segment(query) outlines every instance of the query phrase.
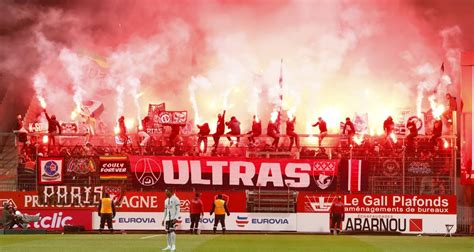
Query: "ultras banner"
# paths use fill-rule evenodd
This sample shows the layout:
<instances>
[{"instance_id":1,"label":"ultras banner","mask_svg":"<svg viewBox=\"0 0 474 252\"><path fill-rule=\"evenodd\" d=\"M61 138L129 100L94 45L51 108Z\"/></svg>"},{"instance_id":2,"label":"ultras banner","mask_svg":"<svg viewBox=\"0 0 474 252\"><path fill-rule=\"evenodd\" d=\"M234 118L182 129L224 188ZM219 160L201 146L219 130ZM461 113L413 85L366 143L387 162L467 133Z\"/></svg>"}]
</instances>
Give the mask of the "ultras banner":
<instances>
[{"instance_id":1,"label":"ultras banner","mask_svg":"<svg viewBox=\"0 0 474 252\"><path fill-rule=\"evenodd\" d=\"M223 188L244 189L261 187L267 189L279 189L288 187L300 190L334 190L339 160L304 160L282 159L258 159L222 157L181 157L159 156L129 156L131 171L137 183L145 187L161 188L170 187L178 188L191 186L195 188Z\"/></svg>"}]
</instances>

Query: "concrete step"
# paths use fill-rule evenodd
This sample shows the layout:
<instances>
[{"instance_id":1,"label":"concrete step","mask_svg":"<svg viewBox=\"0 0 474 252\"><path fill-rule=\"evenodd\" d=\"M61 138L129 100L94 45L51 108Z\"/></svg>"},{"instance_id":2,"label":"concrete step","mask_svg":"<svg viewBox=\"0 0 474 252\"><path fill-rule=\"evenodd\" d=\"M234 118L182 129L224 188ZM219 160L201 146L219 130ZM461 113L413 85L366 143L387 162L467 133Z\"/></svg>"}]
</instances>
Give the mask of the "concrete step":
<instances>
[{"instance_id":1,"label":"concrete step","mask_svg":"<svg viewBox=\"0 0 474 252\"><path fill-rule=\"evenodd\" d=\"M11 134L2 136L4 144L2 151L0 153L0 176L3 176L0 179L0 191L15 191L17 188L17 179L18 155L17 150L15 146L15 135Z\"/></svg>"},{"instance_id":2,"label":"concrete step","mask_svg":"<svg viewBox=\"0 0 474 252\"><path fill-rule=\"evenodd\" d=\"M285 203L289 202L292 203L296 202L296 199L292 198L288 199L276 199L260 198L261 199L255 198L249 198L248 201L249 203L253 203L257 204L257 202L273 203Z\"/></svg>"},{"instance_id":3,"label":"concrete step","mask_svg":"<svg viewBox=\"0 0 474 252\"><path fill-rule=\"evenodd\" d=\"M290 207L291 208L283 207L253 207L253 211L256 212L267 212L284 213L292 213L295 211L294 208Z\"/></svg>"}]
</instances>

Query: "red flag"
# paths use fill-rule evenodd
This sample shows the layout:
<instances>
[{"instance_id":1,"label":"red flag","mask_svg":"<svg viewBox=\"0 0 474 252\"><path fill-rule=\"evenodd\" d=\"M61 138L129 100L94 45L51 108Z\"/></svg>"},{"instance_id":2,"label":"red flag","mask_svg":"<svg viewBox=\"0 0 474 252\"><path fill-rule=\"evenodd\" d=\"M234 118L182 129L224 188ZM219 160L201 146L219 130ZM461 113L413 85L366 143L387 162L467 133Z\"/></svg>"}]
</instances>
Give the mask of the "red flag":
<instances>
[{"instance_id":1,"label":"red flag","mask_svg":"<svg viewBox=\"0 0 474 252\"><path fill-rule=\"evenodd\" d=\"M362 161L360 160L354 160L350 159L352 160L348 160L349 164L348 171L348 190L351 192L357 192L361 191L361 170L362 164L361 166Z\"/></svg>"}]
</instances>

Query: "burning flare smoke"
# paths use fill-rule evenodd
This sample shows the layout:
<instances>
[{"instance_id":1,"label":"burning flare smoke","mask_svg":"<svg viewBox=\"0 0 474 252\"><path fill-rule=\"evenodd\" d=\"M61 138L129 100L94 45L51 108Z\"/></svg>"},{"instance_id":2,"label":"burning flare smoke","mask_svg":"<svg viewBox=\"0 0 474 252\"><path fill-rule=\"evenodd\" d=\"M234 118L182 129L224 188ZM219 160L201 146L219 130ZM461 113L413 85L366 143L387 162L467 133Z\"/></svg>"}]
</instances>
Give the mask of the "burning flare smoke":
<instances>
[{"instance_id":1,"label":"burning flare smoke","mask_svg":"<svg viewBox=\"0 0 474 252\"><path fill-rule=\"evenodd\" d=\"M42 73L37 73L33 78L33 83L37 98L40 103L41 106L44 110L46 107L46 102L44 97L44 93L47 85L47 81L45 75Z\"/></svg>"}]
</instances>

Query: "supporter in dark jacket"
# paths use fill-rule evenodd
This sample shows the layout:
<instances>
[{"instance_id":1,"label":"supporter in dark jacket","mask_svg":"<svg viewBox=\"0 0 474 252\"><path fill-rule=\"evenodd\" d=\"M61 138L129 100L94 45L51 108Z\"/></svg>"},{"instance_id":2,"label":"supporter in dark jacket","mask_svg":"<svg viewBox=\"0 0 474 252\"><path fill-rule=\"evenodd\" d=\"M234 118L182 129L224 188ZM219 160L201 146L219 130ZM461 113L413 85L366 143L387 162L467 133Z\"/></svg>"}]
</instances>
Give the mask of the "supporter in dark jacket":
<instances>
[{"instance_id":1,"label":"supporter in dark jacket","mask_svg":"<svg viewBox=\"0 0 474 252\"><path fill-rule=\"evenodd\" d=\"M394 124L393 119L390 115L384 122L383 127L387 137L389 137L391 133L392 133L394 129Z\"/></svg>"},{"instance_id":2,"label":"supporter in dark jacket","mask_svg":"<svg viewBox=\"0 0 474 252\"><path fill-rule=\"evenodd\" d=\"M267 135L272 138L273 138L272 147L277 148L278 148L279 139L278 135L279 133L278 124L275 122L269 121L267 127Z\"/></svg>"},{"instance_id":3,"label":"supporter in dark jacket","mask_svg":"<svg viewBox=\"0 0 474 252\"><path fill-rule=\"evenodd\" d=\"M205 123L201 125L197 125L198 129L199 128L197 145L199 150L199 153L205 153L207 152L208 138L208 137L210 133L210 128L208 123ZM204 144L204 147L202 148L201 149L201 144Z\"/></svg>"},{"instance_id":4,"label":"supporter in dark jacket","mask_svg":"<svg viewBox=\"0 0 474 252\"><path fill-rule=\"evenodd\" d=\"M356 134L355 133L355 128L352 122L348 116L346 119L346 121L344 125L343 134L352 135Z\"/></svg>"},{"instance_id":5,"label":"supporter in dark jacket","mask_svg":"<svg viewBox=\"0 0 474 252\"><path fill-rule=\"evenodd\" d=\"M291 151L292 148L294 143L296 142L296 146L299 150L300 147L299 142L299 137L295 132L295 127L296 117L292 117L294 118L290 120L287 120L286 125L286 133L287 135L290 139L289 151Z\"/></svg>"},{"instance_id":6,"label":"supporter in dark jacket","mask_svg":"<svg viewBox=\"0 0 474 252\"><path fill-rule=\"evenodd\" d=\"M355 129L354 125L348 116L344 125L343 132L343 134L347 134L348 138L349 145L350 144L352 144L352 139L355 134Z\"/></svg>"},{"instance_id":7,"label":"supporter in dark jacket","mask_svg":"<svg viewBox=\"0 0 474 252\"><path fill-rule=\"evenodd\" d=\"M47 112L45 108L44 111L46 118L48 122L48 149L49 149L51 144L55 145L55 138L54 136L58 131L60 136L62 132L62 131L61 127L59 123L56 119L56 117L57 116L53 115L50 117Z\"/></svg>"},{"instance_id":8,"label":"supporter in dark jacket","mask_svg":"<svg viewBox=\"0 0 474 252\"><path fill-rule=\"evenodd\" d=\"M240 140L240 136L239 136L241 132L240 127L240 123L236 118L235 116L232 116L230 121L226 122L227 127L231 130L230 131L226 133L235 136L237 136L237 142L236 146L238 146ZM232 141L231 137L227 137L230 142L230 146L234 145L233 144L233 139Z\"/></svg>"},{"instance_id":9,"label":"supporter in dark jacket","mask_svg":"<svg viewBox=\"0 0 474 252\"><path fill-rule=\"evenodd\" d=\"M225 128L225 115L226 111L224 110L222 115L220 114L218 114L218 119L216 128L216 132L213 135L214 143L213 147L217 148L218 146L220 137L224 134Z\"/></svg>"},{"instance_id":10,"label":"supporter in dark jacket","mask_svg":"<svg viewBox=\"0 0 474 252\"><path fill-rule=\"evenodd\" d=\"M171 129L171 132L169 137L169 141L170 147L176 146L176 140L180 133L182 125L181 127L181 125L173 124L174 125L170 125Z\"/></svg>"},{"instance_id":11,"label":"supporter in dark jacket","mask_svg":"<svg viewBox=\"0 0 474 252\"><path fill-rule=\"evenodd\" d=\"M414 118L411 119L410 118L406 126L409 131L409 133L406 139L407 139L407 150L408 152L412 152L414 150L415 146L415 140L418 135L418 129L416 123L416 119Z\"/></svg>"},{"instance_id":12,"label":"supporter in dark jacket","mask_svg":"<svg viewBox=\"0 0 474 252\"><path fill-rule=\"evenodd\" d=\"M258 119L256 115L254 115L253 118L252 126L252 130L246 134L251 134L251 136L249 138L249 142L253 144L255 143L255 138L261 135L262 131L262 125L260 120Z\"/></svg>"},{"instance_id":13,"label":"supporter in dark jacket","mask_svg":"<svg viewBox=\"0 0 474 252\"><path fill-rule=\"evenodd\" d=\"M323 138L327 136L327 125L325 121L320 117L319 118L317 123L312 125L312 127L320 126L319 127L320 133L318 139L318 144L320 148L323 140Z\"/></svg>"},{"instance_id":14,"label":"supporter in dark jacket","mask_svg":"<svg viewBox=\"0 0 474 252\"><path fill-rule=\"evenodd\" d=\"M438 139L442 136L443 124L441 119L439 119L435 121L433 125L432 137L430 139L430 143L432 144L433 148L437 145L438 141Z\"/></svg>"}]
</instances>

